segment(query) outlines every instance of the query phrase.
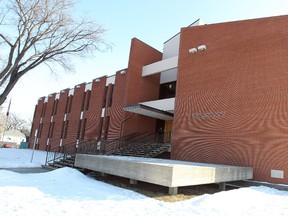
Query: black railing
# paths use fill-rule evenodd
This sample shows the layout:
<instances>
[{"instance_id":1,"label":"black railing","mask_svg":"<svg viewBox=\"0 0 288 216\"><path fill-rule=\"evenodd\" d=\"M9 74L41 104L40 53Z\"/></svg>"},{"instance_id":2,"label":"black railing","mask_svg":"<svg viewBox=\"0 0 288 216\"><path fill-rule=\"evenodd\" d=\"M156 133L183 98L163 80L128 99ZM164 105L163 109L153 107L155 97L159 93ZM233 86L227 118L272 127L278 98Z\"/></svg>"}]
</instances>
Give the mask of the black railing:
<instances>
[{"instance_id":1,"label":"black railing","mask_svg":"<svg viewBox=\"0 0 288 216\"><path fill-rule=\"evenodd\" d=\"M56 161L61 164L61 162L65 163L65 160L70 159L74 160L75 154L92 154L96 155L103 154L111 154L119 149L126 148L132 145L140 145L144 143L161 143L170 142L171 137L171 133L158 134L156 133L145 133L139 134L134 133L123 137L121 139L109 140L83 140L77 143L77 142L66 144L60 147L55 148L49 151L47 151L46 160L45 164L48 165Z\"/></svg>"}]
</instances>

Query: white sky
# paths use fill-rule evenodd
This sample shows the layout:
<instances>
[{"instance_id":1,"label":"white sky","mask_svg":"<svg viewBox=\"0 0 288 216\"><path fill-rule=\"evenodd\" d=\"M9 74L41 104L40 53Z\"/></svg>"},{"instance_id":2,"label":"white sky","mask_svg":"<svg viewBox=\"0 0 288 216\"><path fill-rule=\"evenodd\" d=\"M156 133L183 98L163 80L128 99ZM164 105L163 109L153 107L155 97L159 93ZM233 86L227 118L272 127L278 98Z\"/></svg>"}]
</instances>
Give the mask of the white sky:
<instances>
[{"instance_id":1,"label":"white sky","mask_svg":"<svg viewBox=\"0 0 288 216\"><path fill-rule=\"evenodd\" d=\"M241 216L245 215L264 216L276 216L287 215L288 209L288 192L278 190L263 186L257 187L242 188L233 190L216 193L212 195L204 195L183 201L168 203L158 201L135 192L117 187L89 178L73 168L63 168L57 170L45 173L29 174L20 174L0 169L0 203L1 215L10 216L17 216L15 215L28 216L34 215L41 216L61 216L65 215L78 216L89 216L100 215L107 216L134 215L173 216L177 215L186 216L222 216L226 215ZM30 163L32 150L24 149L8 149L0 148L0 168L7 167L32 167L33 165L37 167L45 161L46 152L39 151L35 151L33 163Z\"/></svg>"},{"instance_id":2,"label":"white sky","mask_svg":"<svg viewBox=\"0 0 288 216\"><path fill-rule=\"evenodd\" d=\"M116 71L127 67L131 38L136 37L144 42L161 51L163 47L163 43L180 31L180 27L185 27L192 23L199 18L207 24L255 18L288 14L288 0L237 0L233 1L229 0L182 0L178 1L172 0L159 0L155 1L149 0L144 1L134 0L127 0L119 1L109 0L105 1L99 0L80 0L76 9L76 14L80 16L83 15L93 19L99 24L104 26L108 30L104 38L108 41L114 44L112 52L103 53L95 53L95 57L91 57L84 60L74 60L75 70L74 74L61 73L56 76L42 68L38 68L25 76L21 79L10 96L12 99L12 103L10 112L19 114L25 118L32 118L35 106L39 98L61 90L67 88L72 88L77 84L84 82L89 82L93 79L105 75L113 75ZM3 107L6 113L7 102Z\"/></svg>"}]
</instances>

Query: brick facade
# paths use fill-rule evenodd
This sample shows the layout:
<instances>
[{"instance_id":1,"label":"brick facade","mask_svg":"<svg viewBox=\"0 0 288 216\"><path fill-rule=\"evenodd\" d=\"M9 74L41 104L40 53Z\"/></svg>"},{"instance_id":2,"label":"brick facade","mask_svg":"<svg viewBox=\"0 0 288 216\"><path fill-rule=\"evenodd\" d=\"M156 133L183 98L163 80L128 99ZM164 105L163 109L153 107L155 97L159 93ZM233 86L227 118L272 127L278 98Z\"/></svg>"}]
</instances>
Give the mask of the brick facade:
<instances>
[{"instance_id":1,"label":"brick facade","mask_svg":"<svg viewBox=\"0 0 288 216\"><path fill-rule=\"evenodd\" d=\"M288 117L288 24L288 16L275 17L182 28L180 34L180 46L178 58L178 68L173 126L172 159L230 165L249 166L254 167L254 179L264 181L288 184L288 147L288 127L286 121ZM162 60L162 53L134 37L131 42L130 53L127 69L117 71L115 76L98 78L89 83L84 83L40 99L36 105L29 145L32 149L36 129L38 129L36 144L36 149L47 150L57 148L68 143L75 143L80 140L118 139L124 136L135 133L152 133L156 131L157 119L125 111L122 107L159 99L160 73L142 77L142 67ZM202 45L206 45L206 50L202 51L198 48ZM192 48L196 48L196 53L188 52Z\"/></svg>"},{"instance_id":2,"label":"brick facade","mask_svg":"<svg viewBox=\"0 0 288 216\"><path fill-rule=\"evenodd\" d=\"M288 115L288 36L288 16L268 18L210 25L181 29L181 44L179 58L177 88L173 131L174 135L172 155L172 159L245 166L252 166L254 170L254 178L257 180L281 183L288 183L288 178L271 178L271 170L288 172L288 127L286 122ZM207 50L192 54L187 51L202 44L206 44Z\"/></svg>"}]
</instances>

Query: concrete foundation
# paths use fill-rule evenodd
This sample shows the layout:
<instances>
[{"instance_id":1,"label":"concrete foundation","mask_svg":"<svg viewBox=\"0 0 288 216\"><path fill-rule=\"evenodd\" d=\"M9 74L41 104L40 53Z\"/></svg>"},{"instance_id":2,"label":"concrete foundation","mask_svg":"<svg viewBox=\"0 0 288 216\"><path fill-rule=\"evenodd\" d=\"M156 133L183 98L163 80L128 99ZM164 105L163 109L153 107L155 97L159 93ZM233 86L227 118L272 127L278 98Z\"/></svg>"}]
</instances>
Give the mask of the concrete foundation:
<instances>
[{"instance_id":1,"label":"concrete foundation","mask_svg":"<svg viewBox=\"0 0 288 216\"><path fill-rule=\"evenodd\" d=\"M131 179L133 183L136 180L169 187L169 194L177 194L178 187L196 185L227 182L232 181L251 179L253 178L253 169L249 167L245 167L222 165L188 162L172 160L168 160L149 158L128 157L120 156L112 156L92 155L76 154L75 166L78 167L123 177Z\"/></svg>"}]
</instances>

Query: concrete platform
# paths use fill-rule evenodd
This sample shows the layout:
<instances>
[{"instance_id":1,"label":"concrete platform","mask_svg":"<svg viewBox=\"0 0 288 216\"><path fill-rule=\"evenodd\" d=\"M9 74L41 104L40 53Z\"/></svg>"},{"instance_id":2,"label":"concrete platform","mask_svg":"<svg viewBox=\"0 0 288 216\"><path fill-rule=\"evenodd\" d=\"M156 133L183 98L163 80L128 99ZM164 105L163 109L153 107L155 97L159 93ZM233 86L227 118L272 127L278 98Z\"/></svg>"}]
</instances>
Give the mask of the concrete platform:
<instances>
[{"instance_id":1,"label":"concrete platform","mask_svg":"<svg viewBox=\"0 0 288 216\"><path fill-rule=\"evenodd\" d=\"M77 153L74 166L113 175L129 178L131 183L135 184L137 180L150 183L169 187L169 195L177 194L178 187L216 183L223 183L231 181L245 180L253 178L253 169L249 167L243 167L224 165L209 164L170 160L147 158L130 157L120 156L112 156L92 155L78 154Z\"/></svg>"}]
</instances>

